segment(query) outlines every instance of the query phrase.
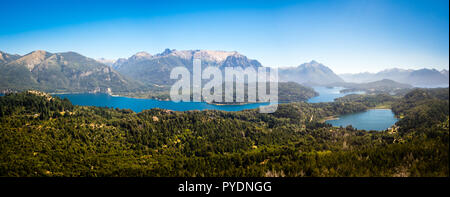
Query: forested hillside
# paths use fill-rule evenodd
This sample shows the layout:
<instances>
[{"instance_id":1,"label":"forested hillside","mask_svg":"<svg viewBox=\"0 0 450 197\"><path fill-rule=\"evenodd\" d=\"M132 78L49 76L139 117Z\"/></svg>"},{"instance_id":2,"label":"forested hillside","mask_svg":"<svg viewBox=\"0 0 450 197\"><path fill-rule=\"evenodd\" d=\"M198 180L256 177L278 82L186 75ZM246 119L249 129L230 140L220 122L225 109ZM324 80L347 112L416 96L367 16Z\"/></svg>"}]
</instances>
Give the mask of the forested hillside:
<instances>
[{"instance_id":1,"label":"forested hillside","mask_svg":"<svg viewBox=\"0 0 450 197\"><path fill-rule=\"evenodd\" d=\"M148 110L137 114L129 110L94 107L73 106L70 101L52 97L43 93L32 91L15 94L9 94L0 97L0 176L240 176L448 176L449 140L448 119L448 88L436 90L416 90L399 99L395 99L394 112L404 118L398 124L399 129L382 132L373 132L356 130L351 127L337 128L321 122L325 117L365 110L381 99L353 99L321 104L293 103L280 105L276 113L270 114L260 114L256 109L237 112L203 111L177 112L158 109ZM416 124L417 113L428 115L420 124Z\"/></svg>"},{"instance_id":2,"label":"forested hillside","mask_svg":"<svg viewBox=\"0 0 450 197\"><path fill-rule=\"evenodd\" d=\"M423 133L425 129L430 132L437 130L434 126L439 125L443 122L448 121L449 113L449 88L437 88L429 90L425 89L416 89L407 94L401 99L395 102L392 106L392 110L397 114L402 117L403 117L397 124L401 129L402 132L408 132L412 130L419 130Z\"/></svg>"}]
</instances>

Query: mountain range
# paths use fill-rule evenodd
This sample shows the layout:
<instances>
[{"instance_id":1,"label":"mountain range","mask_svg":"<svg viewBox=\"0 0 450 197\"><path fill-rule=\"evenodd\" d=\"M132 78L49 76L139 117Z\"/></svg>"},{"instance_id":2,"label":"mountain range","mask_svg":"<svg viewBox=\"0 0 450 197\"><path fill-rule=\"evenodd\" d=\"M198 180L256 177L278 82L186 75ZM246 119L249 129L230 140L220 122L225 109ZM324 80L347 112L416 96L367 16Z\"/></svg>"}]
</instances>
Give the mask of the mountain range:
<instances>
[{"instance_id":1,"label":"mountain range","mask_svg":"<svg viewBox=\"0 0 450 197\"><path fill-rule=\"evenodd\" d=\"M331 69L324 65L313 60L312 62L302 64L296 67L284 68L279 68L279 76L280 80L285 81L290 81L312 86L317 85L325 85L337 83L341 83L346 82L334 73Z\"/></svg>"},{"instance_id":2,"label":"mountain range","mask_svg":"<svg viewBox=\"0 0 450 197\"><path fill-rule=\"evenodd\" d=\"M388 79L393 80L399 82L421 87L444 86L448 86L449 82L449 71L445 69L441 71L434 69L420 69L416 70L408 69L401 69L396 68L384 70L376 73L367 73L369 72L354 74L344 74L338 75L342 78L347 82L360 83L364 83L378 81L384 79Z\"/></svg>"},{"instance_id":3,"label":"mountain range","mask_svg":"<svg viewBox=\"0 0 450 197\"><path fill-rule=\"evenodd\" d=\"M192 71L192 59L197 58L202 59L202 67L213 66L223 69L227 67L251 67L256 69L263 66L257 60L251 59L235 51L193 50L184 50L166 49L161 53L153 55L146 52L140 52L128 58L122 58L115 60L101 59L95 60L73 52L54 53L38 50L22 56L0 52L0 91L34 89L50 92L99 92L123 94L129 92L138 92L143 93L151 91L165 91L174 81L169 78L172 68L179 66L185 67ZM434 69L406 70L400 69L391 69L376 73L345 74L337 75L328 67L314 60L295 67L279 68L279 79L283 82L295 82L303 85L312 86L318 85L327 86L334 86L338 85L353 89L374 89L391 90L401 88L409 88L408 84L417 86L421 85L425 86L434 85L448 84L449 75L447 70L438 71ZM360 86L356 83L365 83Z\"/></svg>"},{"instance_id":4,"label":"mountain range","mask_svg":"<svg viewBox=\"0 0 450 197\"><path fill-rule=\"evenodd\" d=\"M369 94L378 93L390 93L394 94L401 93L407 93L403 90L407 90L413 88L413 86L408 84L401 83L388 79L383 79L381 80L372 82L362 83L351 83L347 82L343 83L337 83L332 85L335 86L344 87L346 88L340 92L351 92L364 91L364 92Z\"/></svg>"},{"instance_id":5,"label":"mountain range","mask_svg":"<svg viewBox=\"0 0 450 197\"><path fill-rule=\"evenodd\" d=\"M243 68L252 67L256 69L262 66L257 60L248 59L246 56L234 51L230 52L226 51L200 50L174 50L166 49L164 52L154 55L144 52L140 52L126 59L122 58L113 63L112 67L124 75L150 85L156 84L159 85L171 85L175 80L170 80L170 73L173 68L180 66L188 68L192 73L192 60L195 58L202 60L202 67L204 68L208 66L214 66L222 69L226 67L237 67L239 66Z\"/></svg>"},{"instance_id":6,"label":"mountain range","mask_svg":"<svg viewBox=\"0 0 450 197\"><path fill-rule=\"evenodd\" d=\"M148 84L169 85L175 81L169 79L171 69L178 66L183 66L191 70L192 66L192 59L197 58L202 60L202 67L211 66L219 67L221 69L228 67L235 67L239 66L243 68L252 67L256 69L263 66L256 60L250 59L243 55L237 52L218 51L206 50L184 50L180 51L167 49L164 52L154 55L144 52L140 52L126 59L122 57L110 65L122 74L129 77L143 82ZM297 67L289 68L279 68L279 77L280 81L289 82L294 82L306 85L324 85L336 83L343 83L344 81L329 68L313 60L309 63L305 63ZM105 62L103 59L99 61ZM160 76L168 76L163 78Z\"/></svg>"},{"instance_id":7,"label":"mountain range","mask_svg":"<svg viewBox=\"0 0 450 197\"><path fill-rule=\"evenodd\" d=\"M53 92L117 92L121 92L133 90L142 86L141 84L125 77L110 67L97 61L74 52L54 53L50 53L42 50L38 50L22 56L18 55L11 55L0 51L0 90L14 90L35 89Z\"/></svg>"}]
</instances>

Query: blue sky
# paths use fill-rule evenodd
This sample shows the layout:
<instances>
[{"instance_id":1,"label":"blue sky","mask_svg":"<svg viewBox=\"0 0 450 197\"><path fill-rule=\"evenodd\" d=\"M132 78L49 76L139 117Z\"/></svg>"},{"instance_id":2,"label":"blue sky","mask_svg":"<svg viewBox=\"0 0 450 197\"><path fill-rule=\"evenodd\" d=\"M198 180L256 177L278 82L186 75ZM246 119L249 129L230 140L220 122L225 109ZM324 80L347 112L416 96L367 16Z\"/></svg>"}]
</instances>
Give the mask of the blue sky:
<instances>
[{"instance_id":1,"label":"blue sky","mask_svg":"<svg viewBox=\"0 0 450 197\"><path fill-rule=\"evenodd\" d=\"M54 52L74 51L93 58L112 58L128 57L137 52L144 51L154 54L161 52L166 48L181 50L190 49L203 49L237 51L253 59L258 59L264 66L295 66L313 59L325 64L338 73L351 73L367 71L374 72L393 67L406 68L424 68L449 69L449 0L418 1L414 0L375 0L257 1L92 1L71 0L57 1L39 1L1 0L0 13L0 50L10 53L25 54L38 49Z\"/></svg>"}]
</instances>

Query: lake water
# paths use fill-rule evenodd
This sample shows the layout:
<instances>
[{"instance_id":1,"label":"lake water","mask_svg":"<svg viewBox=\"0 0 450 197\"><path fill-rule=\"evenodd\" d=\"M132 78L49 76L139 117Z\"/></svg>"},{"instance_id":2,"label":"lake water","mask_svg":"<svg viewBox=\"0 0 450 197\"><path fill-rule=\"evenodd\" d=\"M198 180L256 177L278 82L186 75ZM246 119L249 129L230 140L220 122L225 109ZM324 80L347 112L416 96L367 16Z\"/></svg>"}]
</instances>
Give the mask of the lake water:
<instances>
[{"instance_id":1,"label":"lake water","mask_svg":"<svg viewBox=\"0 0 450 197\"><path fill-rule=\"evenodd\" d=\"M233 111L241 111L241 110L258 108L260 106L268 105L268 103L258 103L239 105L214 105L203 102L180 102L178 103L170 101L162 101L151 99L141 99L115 96L111 96L107 94L57 94L56 96L63 98L68 98L73 104L77 105L90 106L111 107L123 109L130 109L136 112L140 112L147 109L158 108L178 111L201 110L210 110ZM352 93L339 93L344 88L336 87L331 88L323 87L313 87L320 95L312 98L307 101L311 103L324 102L331 102L336 98L344 96Z\"/></svg>"},{"instance_id":2,"label":"lake water","mask_svg":"<svg viewBox=\"0 0 450 197\"><path fill-rule=\"evenodd\" d=\"M158 108L172 110L177 111L200 110L206 110L237 111L241 111L241 110L258 108L260 106L264 106L269 104L267 103L258 103L239 105L214 105L203 102L182 102L162 101L151 99L142 99L123 97L115 96L111 96L107 94L58 94L53 96L58 96L62 98L67 98L75 105L89 106L110 107L118 108L123 109L130 109L136 112L140 112L147 109Z\"/></svg>"},{"instance_id":3,"label":"lake water","mask_svg":"<svg viewBox=\"0 0 450 197\"><path fill-rule=\"evenodd\" d=\"M329 102L333 102L335 100L334 99L345 96L351 94L364 94L364 92L356 92L340 93L341 90L346 89L342 87L313 87L315 91L319 93L319 96L314 97L310 98L307 102L312 103Z\"/></svg>"},{"instance_id":4,"label":"lake water","mask_svg":"<svg viewBox=\"0 0 450 197\"><path fill-rule=\"evenodd\" d=\"M381 131L387 129L393 125L397 122L397 118L395 118L394 113L389 109L371 109L364 112L353 113L351 114L340 116L339 119L333 120L327 120L326 123L330 123L334 126L340 126L345 127L351 124L355 128L362 130L374 130Z\"/></svg>"},{"instance_id":5,"label":"lake water","mask_svg":"<svg viewBox=\"0 0 450 197\"><path fill-rule=\"evenodd\" d=\"M211 110L234 111L241 111L241 110L258 108L260 106L268 105L268 103L258 103L239 105L213 105L203 102L180 102L178 103L170 101L162 101L151 99L140 99L116 96L112 96L105 94L57 94L53 96L58 96L62 98L67 98L75 105L89 106L110 107L125 109L130 109L136 112L140 112L143 110L155 108L167 109L177 111L200 110ZM329 88L325 87L313 87L320 95L312 98L307 101L311 103L324 102L331 102L336 98L344 96L352 93L339 93L344 88L338 87Z\"/></svg>"},{"instance_id":6,"label":"lake water","mask_svg":"<svg viewBox=\"0 0 450 197\"><path fill-rule=\"evenodd\" d=\"M63 98L67 98L75 105L89 106L110 107L125 109L130 109L136 112L140 112L147 109L158 108L177 111L202 110L239 111L249 109L254 109L259 107L268 105L268 103L259 103L239 105L213 105L203 102L182 102L162 101L151 99L141 99L115 96L111 96L106 94L57 94L56 96ZM384 130L392 126L397 120L391 110L387 109L372 109L367 111L340 116L338 120L327 120L326 122L331 124L334 126L341 126L345 127L351 125L355 128L362 130ZM308 102L312 103L323 102L331 102L335 99L352 93L342 93L338 92L343 88L336 87L332 88L322 87L313 87L318 93L319 91L320 96L309 99ZM359 94L364 92L355 92Z\"/></svg>"}]
</instances>

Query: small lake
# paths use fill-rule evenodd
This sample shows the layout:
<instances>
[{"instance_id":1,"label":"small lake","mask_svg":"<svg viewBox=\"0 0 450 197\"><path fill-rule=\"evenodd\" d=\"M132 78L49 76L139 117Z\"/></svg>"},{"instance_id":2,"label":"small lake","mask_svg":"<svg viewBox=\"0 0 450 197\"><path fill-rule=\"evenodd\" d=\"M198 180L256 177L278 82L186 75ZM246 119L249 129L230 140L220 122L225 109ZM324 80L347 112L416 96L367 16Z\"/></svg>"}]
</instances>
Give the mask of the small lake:
<instances>
[{"instance_id":1,"label":"small lake","mask_svg":"<svg viewBox=\"0 0 450 197\"><path fill-rule=\"evenodd\" d=\"M158 108L171 110L178 111L201 110L210 110L233 111L238 111L257 108L260 106L265 106L270 103L257 103L238 105L215 105L209 104L205 102L183 102L161 101L153 99L141 99L125 97L115 96L111 96L107 94L56 94L52 96L57 96L63 98L67 98L75 105L89 106L110 107L124 109L130 109L136 112L140 112L147 109Z\"/></svg>"},{"instance_id":2,"label":"small lake","mask_svg":"<svg viewBox=\"0 0 450 197\"><path fill-rule=\"evenodd\" d=\"M306 102L311 103L329 102L333 102L335 100L334 99L345 96L351 94L363 94L366 92L353 92L341 93L340 91L346 88L341 87L330 87L316 86L318 87L313 87L314 90L319 93L319 96L313 97L311 98Z\"/></svg>"},{"instance_id":3,"label":"small lake","mask_svg":"<svg viewBox=\"0 0 450 197\"><path fill-rule=\"evenodd\" d=\"M340 126L345 127L351 124L355 128L362 130L375 130L380 131L385 130L389 128L396 123L398 119L395 116L393 112L389 109L371 109L364 112L352 113L353 114L343 115L338 118L340 119L332 120L327 120L326 123L330 123L334 126Z\"/></svg>"}]
</instances>

